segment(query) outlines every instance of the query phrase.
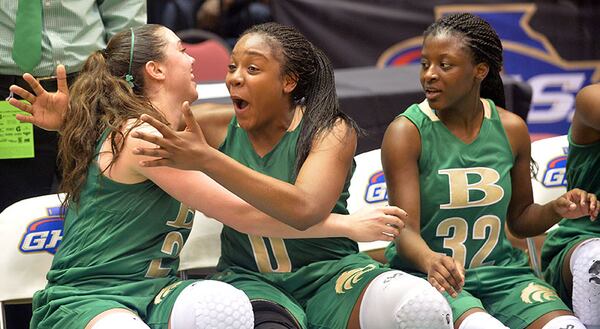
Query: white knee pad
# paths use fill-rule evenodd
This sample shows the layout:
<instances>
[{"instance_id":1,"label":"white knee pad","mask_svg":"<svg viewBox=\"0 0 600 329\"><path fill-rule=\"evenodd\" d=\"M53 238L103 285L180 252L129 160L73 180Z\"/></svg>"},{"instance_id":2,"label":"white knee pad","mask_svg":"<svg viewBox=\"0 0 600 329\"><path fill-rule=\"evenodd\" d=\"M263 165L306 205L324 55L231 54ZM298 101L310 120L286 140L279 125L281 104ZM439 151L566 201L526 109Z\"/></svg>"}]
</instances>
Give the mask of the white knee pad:
<instances>
[{"instance_id":1,"label":"white knee pad","mask_svg":"<svg viewBox=\"0 0 600 329\"><path fill-rule=\"evenodd\" d=\"M461 324L458 329L509 329L497 319L489 314L485 312L476 312L471 314L464 318Z\"/></svg>"},{"instance_id":2,"label":"white knee pad","mask_svg":"<svg viewBox=\"0 0 600 329\"><path fill-rule=\"evenodd\" d=\"M443 296L425 280L400 271L390 271L381 274L374 279L366 289L360 309L360 325L362 329L385 329L389 328L406 329L418 328L441 329L453 329L452 313L449 305Z\"/></svg>"},{"instance_id":3,"label":"white knee pad","mask_svg":"<svg viewBox=\"0 0 600 329\"><path fill-rule=\"evenodd\" d=\"M212 280L202 280L194 283L183 289L176 300L171 314L170 325L171 329L252 329L254 326L254 319L252 306L248 298L244 292L226 283Z\"/></svg>"},{"instance_id":4,"label":"white knee pad","mask_svg":"<svg viewBox=\"0 0 600 329\"><path fill-rule=\"evenodd\" d=\"M570 315L562 315L564 316L559 316L553 319L544 325L541 329L566 329L564 328L573 329L586 329L586 326L583 325L579 319L574 316Z\"/></svg>"},{"instance_id":5,"label":"white knee pad","mask_svg":"<svg viewBox=\"0 0 600 329\"><path fill-rule=\"evenodd\" d=\"M101 316L90 329L150 329L139 317L131 312L123 310L122 312L111 312Z\"/></svg>"},{"instance_id":6,"label":"white knee pad","mask_svg":"<svg viewBox=\"0 0 600 329\"><path fill-rule=\"evenodd\" d=\"M578 246L572 254L570 262L570 267L573 278L572 302L575 315L587 326L600 326L600 238L593 238L585 241Z\"/></svg>"}]
</instances>

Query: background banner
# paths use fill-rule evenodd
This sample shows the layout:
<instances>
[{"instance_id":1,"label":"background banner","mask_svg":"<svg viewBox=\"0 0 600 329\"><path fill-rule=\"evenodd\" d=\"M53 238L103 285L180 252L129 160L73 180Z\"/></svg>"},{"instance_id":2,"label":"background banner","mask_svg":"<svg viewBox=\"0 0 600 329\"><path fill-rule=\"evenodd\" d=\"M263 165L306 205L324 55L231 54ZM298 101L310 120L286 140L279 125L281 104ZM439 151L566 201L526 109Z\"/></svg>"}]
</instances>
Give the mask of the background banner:
<instances>
[{"instance_id":1,"label":"background banner","mask_svg":"<svg viewBox=\"0 0 600 329\"><path fill-rule=\"evenodd\" d=\"M538 134L565 134L570 124L576 92L586 85L600 80L600 2L591 0L585 1L493 1L489 0L463 1L459 4L455 1L414 0L410 1L384 0L273 0L272 5L275 19L279 22L295 26L328 55L336 68L367 66L390 67L419 62L421 35L425 28L437 18L453 12L470 12L484 18L496 29L502 40L505 52L505 73L518 80L526 82L532 87L533 95L528 121L530 132Z\"/></svg>"}]
</instances>

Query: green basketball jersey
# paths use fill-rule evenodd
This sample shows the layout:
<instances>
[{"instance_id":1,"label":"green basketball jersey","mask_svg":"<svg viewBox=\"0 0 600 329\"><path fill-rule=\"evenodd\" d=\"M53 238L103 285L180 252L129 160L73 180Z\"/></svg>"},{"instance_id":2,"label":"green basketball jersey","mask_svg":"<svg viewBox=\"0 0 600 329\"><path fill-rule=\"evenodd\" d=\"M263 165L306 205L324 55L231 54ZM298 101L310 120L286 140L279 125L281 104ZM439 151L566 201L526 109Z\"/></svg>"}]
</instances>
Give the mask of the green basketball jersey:
<instances>
[{"instance_id":1,"label":"green basketball jersey","mask_svg":"<svg viewBox=\"0 0 600 329\"><path fill-rule=\"evenodd\" d=\"M221 256L217 269L222 270L229 266L239 266L252 271L265 273L272 272L289 272L317 261L338 259L358 251L357 245L354 241L344 238L294 239L273 238L249 235L241 233L225 225L221 234ZM255 152L246 132L239 126L235 116L229 124L226 138L219 150L251 169L286 182L293 184L295 180L294 167L296 156L296 146L301 128L301 124L293 131L287 132L270 152L262 157ZM346 201L349 195L348 190L351 173L349 173L345 186L332 212L347 214Z\"/></svg>"},{"instance_id":2,"label":"green basketball jersey","mask_svg":"<svg viewBox=\"0 0 600 329\"><path fill-rule=\"evenodd\" d=\"M600 237L600 226L597 222L592 222L588 215L577 219L564 219L560 221L558 228L550 231L543 245L541 257L541 264L547 281L557 288L562 297L569 306L571 302L571 290L564 286L562 275L562 269L565 258L569 251L580 242L592 238ZM569 149L566 167L567 186L568 190L578 188L597 195L600 195L600 141L587 145L580 145L573 142L569 132Z\"/></svg>"},{"instance_id":3,"label":"green basketball jersey","mask_svg":"<svg viewBox=\"0 0 600 329\"><path fill-rule=\"evenodd\" d=\"M569 150L567 158L566 170L567 182L567 190L578 188L588 192L600 195L600 141L587 145L580 145L573 142L569 132ZM593 233L600 234L600 225L589 220L589 216L585 216L577 220L563 219L560 223L561 227L577 229L583 231Z\"/></svg>"},{"instance_id":4,"label":"green basketball jersey","mask_svg":"<svg viewBox=\"0 0 600 329\"><path fill-rule=\"evenodd\" d=\"M36 316L53 312L49 308L58 307L62 299L71 303L73 298L95 298L117 301L137 312L144 318L146 311L158 292L164 287L177 280L176 273L179 261L178 256L183 245L189 234L193 221L194 211L183 205L149 180L134 184L124 184L113 181L102 174L96 161L91 161L85 183L78 203L70 205L65 218L63 239L53 259L51 268L47 275L48 285L44 290L36 293L34 300L34 321L39 320ZM97 154L106 136L106 132L95 149Z\"/></svg>"},{"instance_id":5,"label":"green basketball jersey","mask_svg":"<svg viewBox=\"0 0 600 329\"><path fill-rule=\"evenodd\" d=\"M484 117L478 137L471 144L466 144L451 133L425 101L420 104L414 104L401 115L407 118L418 128L421 139L421 153L418 163L420 175L419 180L420 184L421 234L432 250L452 257L463 264L466 269L487 265L504 265L517 262L526 264L526 255L512 246L505 236L505 221L511 196L511 179L510 172L514 162L514 157L496 108L492 101L482 100L484 107ZM392 243L385 253L393 267L404 269L412 268L396 255L395 247Z\"/></svg>"}]
</instances>

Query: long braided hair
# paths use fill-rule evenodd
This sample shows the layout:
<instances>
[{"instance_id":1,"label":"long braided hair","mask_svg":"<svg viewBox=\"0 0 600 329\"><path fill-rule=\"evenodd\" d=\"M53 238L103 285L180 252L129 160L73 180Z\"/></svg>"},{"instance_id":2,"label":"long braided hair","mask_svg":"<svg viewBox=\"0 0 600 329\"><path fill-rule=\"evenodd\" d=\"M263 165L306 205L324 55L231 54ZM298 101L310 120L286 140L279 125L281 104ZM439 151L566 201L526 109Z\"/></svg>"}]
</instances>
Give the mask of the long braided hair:
<instances>
[{"instance_id":1,"label":"long braided hair","mask_svg":"<svg viewBox=\"0 0 600 329\"><path fill-rule=\"evenodd\" d=\"M481 97L492 99L497 106L506 107L504 88L500 75L503 63L503 48L499 37L495 31L488 22L479 17L469 13L458 13L442 17L427 28L424 33L424 38L447 33L456 34L462 36L467 47L471 50L473 57L474 63L486 63L489 67L489 72L481 84L481 88L480 93Z\"/></svg>"},{"instance_id":2,"label":"long braided hair","mask_svg":"<svg viewBox=\"0 0 600 329\"><path fill-rule=\"evenodd\" d=\"M281 65L282 69L282 76L289 75L297 79L297 84L291 95L291 106L303 106L303 121L296 149L295 175L297 175L303 163L309 154L313 141L320 137L326 132L333 128L338 119L345 121L353 131L361 133L355 121L340 110L335 84L334 73L331 63L324 53L305 38L302 34L292 27L271 22L254 26L245 31L242 35L253 34L263 35L274 51L280 50L283 58Z\"/></svg>"},{"instance_id":3,"label":"long braided hair","mask_svg":"<svg viewBox=\"0 0 600 329\"><path fill-rule=\"evenodd\" d=\"M489 72L481 84L480 97L491 99L495 104L504 108L506 107L506 103L504 91L504 86L500 76L500 72L503 64L503 49L500 38L488 22L477 16L467 13L458 13L443 17L428 27L424 33L424 38L445 33L455 33L463 36L465 44L472 51L474 63L479 63L486 62L489 66ZM538 170L538 164L530 157L530 173L531 177L536 177Z\"/></svg>"}]
</instances>

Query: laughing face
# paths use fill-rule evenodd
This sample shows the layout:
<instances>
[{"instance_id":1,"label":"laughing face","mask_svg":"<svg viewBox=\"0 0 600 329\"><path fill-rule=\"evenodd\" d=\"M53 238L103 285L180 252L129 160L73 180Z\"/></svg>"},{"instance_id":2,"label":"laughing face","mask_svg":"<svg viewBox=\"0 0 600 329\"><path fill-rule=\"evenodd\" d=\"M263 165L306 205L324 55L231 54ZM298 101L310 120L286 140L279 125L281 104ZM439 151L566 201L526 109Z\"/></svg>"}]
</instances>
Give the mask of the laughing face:
<instances>
[{"instance_id":1,"label":"laughing face","mask_svg":"<svg viewBox=\"0 0 600 329\"><path fill-rule=\"evenodd\" d=\"M475 64L471 53L464 42L464 38L454 34L439 34L427 36L423 43L421 62L420 80L427 100L431 108L439 111L463 106L467 100L473 97L479 97L479 85L489 70L485 63Z\"/></svg>"},{"instance_id":2,"label":"laughing face","mask_svg":"<svg viewBox=\"0 0 600 329\"><path fill-rule=\"evenodd\" d=\"M186 53L180 39L169 29L162 28L166 42L164 57L165 75L165 86L169 91L177 94L181 94L182 101L189 101L190 103L196 100L198 96L196 88L196 84L192 70L192 66L195 60Z\"/></svg>"},{"instance_id":3,"label":"laughing face","mask_svg":"<svg viewBox=\"0 0 600 329\"><path fill-rule=\"evenodd\" d=\"M268 40L266 36L254 33L245 35L238 41L231 54L231 62L228 67L228 72L226 76L226 85L230 93L239 125L247 131L255 131L275 122L280 122L287 117L290 107L290 94L296 86L295 81L282 75L282 65L283 57L275 41Z\"/></svg>"}]
</instances>

